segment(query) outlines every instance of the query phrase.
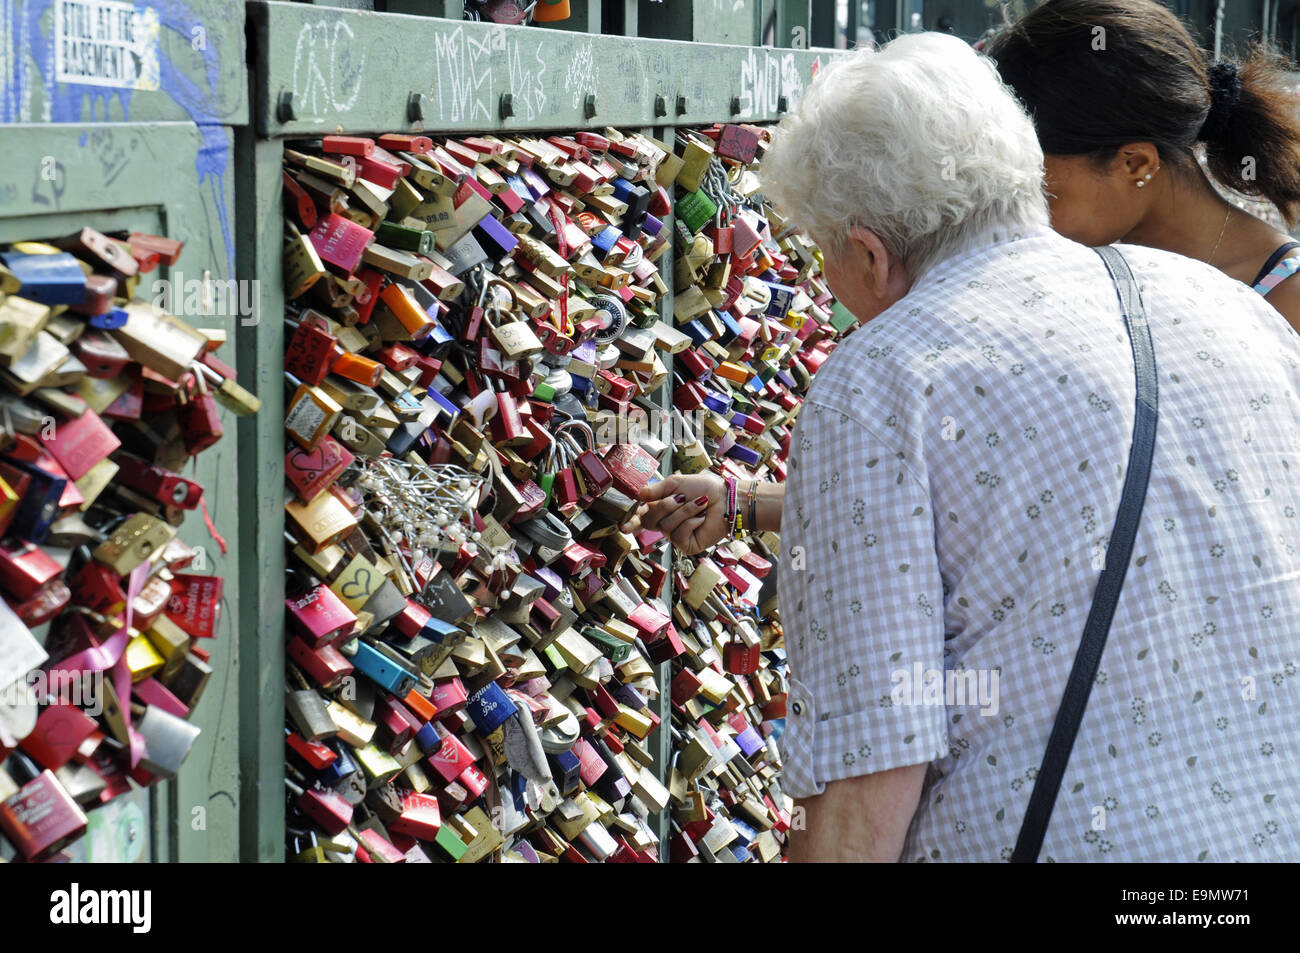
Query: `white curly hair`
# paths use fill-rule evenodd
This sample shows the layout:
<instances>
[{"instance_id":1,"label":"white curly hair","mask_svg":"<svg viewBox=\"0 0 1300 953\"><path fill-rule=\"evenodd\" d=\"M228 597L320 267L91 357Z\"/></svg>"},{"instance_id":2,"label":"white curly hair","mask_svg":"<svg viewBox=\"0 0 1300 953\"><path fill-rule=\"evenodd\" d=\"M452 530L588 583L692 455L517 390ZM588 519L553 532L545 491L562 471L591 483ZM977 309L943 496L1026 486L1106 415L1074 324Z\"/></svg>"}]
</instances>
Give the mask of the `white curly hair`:
<instances>
[{"instance_id":1,"label":"white curly hair","mask_svg":"<svg viewBox=\"0 0 1300 953\"><path fill-rule=\"evenodd\" d=\"M760 176L767 198L832 254L842 245L852 225L873 230L888 249L901 258L912 283L941 260L959 252L994 228L1013 230L1049 225L1049 214L1043 184L1043 156L1031 121L999 78L991 61L954 36L936 33L903 34L877 51L859 50L835 60L818 75L795 111L781 122L761 163Z\"/></svg>"}]
</instances>

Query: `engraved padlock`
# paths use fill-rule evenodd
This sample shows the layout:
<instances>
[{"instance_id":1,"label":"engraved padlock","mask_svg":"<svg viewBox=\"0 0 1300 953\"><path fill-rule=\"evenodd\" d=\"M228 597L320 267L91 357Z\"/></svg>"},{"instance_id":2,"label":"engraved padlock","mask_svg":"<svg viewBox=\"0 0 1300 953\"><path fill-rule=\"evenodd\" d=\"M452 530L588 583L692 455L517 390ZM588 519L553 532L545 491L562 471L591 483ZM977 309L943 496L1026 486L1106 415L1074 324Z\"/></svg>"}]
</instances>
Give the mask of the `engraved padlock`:
<instances>
[{"instance_id":1,"label":"engraved padlock","mask_svg":"<svg viewBox=\"0 0 1300 953\"><path fill-rule=\"evenodd\" d=\"M518 296L512 287L504 282L491 282L489 288L503 287L509 294L511 301L509 308L504 308L494 302L485 309L484 320L488 324L490 336L508 360L523 360L545 349L529 321L517 319Z\"/></svg>"},{"instance_id":2,"label":"engraved padlock","mask_svg":"<svg viewBox=\"0 0 1300 953\"><path fill-rule=\"evenodd\" d=\"M293 329L285 346L285 369L307 383L319 384L329 372L333 361L338 338L330 332L326 319L314 310L306 309L301 314L297 323L286 321Z\"/></svg>"}]
</instances>

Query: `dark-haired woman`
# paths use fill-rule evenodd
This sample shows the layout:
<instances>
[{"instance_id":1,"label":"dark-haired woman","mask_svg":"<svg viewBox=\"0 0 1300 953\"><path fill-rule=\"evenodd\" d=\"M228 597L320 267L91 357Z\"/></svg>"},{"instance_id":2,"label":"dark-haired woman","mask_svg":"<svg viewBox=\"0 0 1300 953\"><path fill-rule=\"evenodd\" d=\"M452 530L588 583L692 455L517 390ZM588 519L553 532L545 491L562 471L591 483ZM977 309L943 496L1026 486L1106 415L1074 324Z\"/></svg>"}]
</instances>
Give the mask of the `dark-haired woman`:
<instances>
[{"instance_id":1,"label":"dark-haired woman","mask_svg":"<svg viewBox=\"0 0 1300 953\"><path fill-rule=\"evenodd\" d=\"M1120 241L1170 250L1208 263L1259 292L1300 331L1300 281L1286 280L1300 270L1300 246L1285 233L1233 206L1215 191L1197 161L1194 149L1203 142L1207 166L1216 180L1238 192L1271 200L1290 227L1300 214L1300 119L1296 97L1277 62L1258 49L1239 66L1227 62L1210 65L1177 16L1152 0L1046 0L987 45L1001 75L1032 114L1043 153L1054 229L1092 247Z\"/></svg>"}]
</instances>

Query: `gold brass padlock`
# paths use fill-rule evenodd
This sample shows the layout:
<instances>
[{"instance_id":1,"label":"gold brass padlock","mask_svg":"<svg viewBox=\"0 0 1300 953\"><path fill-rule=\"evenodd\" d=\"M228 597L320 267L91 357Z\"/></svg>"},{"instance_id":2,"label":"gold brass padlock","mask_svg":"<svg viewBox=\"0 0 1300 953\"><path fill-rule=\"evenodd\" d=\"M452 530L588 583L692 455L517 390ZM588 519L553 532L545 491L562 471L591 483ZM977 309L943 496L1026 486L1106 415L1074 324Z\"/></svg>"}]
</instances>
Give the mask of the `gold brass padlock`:
<instances>
[{"instance_id":1,"label":"gold brass padlock","mask_svg":"<svg viewBox=\"0 0 1300 953\"><path fill-rule=\"evenodd\" d=\"M494 304L487 306L484 318L489 327L489 333L500 350L508 360L518 360L526 358L543 350L543 346L540 339L527 321L516 320L515 315L518 305L518 297L511 286L504 282L493 282L489 285L490 289L496 286L503 288L509 293L511 304L508 310Z\"/></svg>"},{"instance_id":2,"label":"gold brass padlock","mask_svg":"<svg viewBox=\"0 0 1300 953\"><path fill-rule=\"evenodd\" d=\"M19 297L9 297L0 302L0 364L7 366L24 355L48 322L51 309L45 305Z\"/></svg>"},{"instance_id":3,"label":"gold brass padlock","mask_svg":"<svg viewBox=\"0 0 1300 953\"><path fill-rule=\"evenodd\" d=\"M114 530L110 536L95 549L93 555L95 559L124 577L159 551L176 535L175 529L159 519L143 513L137 513L129 518Z\"/></svg>"}]
</instances>

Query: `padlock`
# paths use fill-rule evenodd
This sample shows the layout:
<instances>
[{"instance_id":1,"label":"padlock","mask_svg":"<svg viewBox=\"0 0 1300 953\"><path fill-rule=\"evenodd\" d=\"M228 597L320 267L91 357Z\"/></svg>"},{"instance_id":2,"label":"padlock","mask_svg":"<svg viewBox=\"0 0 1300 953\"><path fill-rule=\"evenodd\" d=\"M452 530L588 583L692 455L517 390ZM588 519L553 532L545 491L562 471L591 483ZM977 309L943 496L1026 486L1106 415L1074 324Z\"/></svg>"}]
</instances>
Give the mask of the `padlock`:
<instances>
[{"instance_id":1,"label":"padlock","mask_svg":"<svg viewBox=\"0 0 1300 953\"><path fill-rule=\"evenodd\" d=\"M541 341L528 322L511 318L508 313L503 313L490 307L485 313L485 322L488 326L491 338L508 361L518 361L536 354L544 349Z\"/></svg>"},{"instance_id":2,"label":"padlock","mask_svg":"<svg viewBox=\"0 0 1300 953\"><path fill-rule=\"evenodd\" d=\"M120 525L94 550L93 558L124 577L146 560L151 560L175 534L175 530L159 520L146 514L135 514Z\"/></svg>"},{"instance_id":3,"label":"padlock","mask_svg":"<svg viewBox=\"0 0 1300 953\"><path fill-rule=\"evenodd\" d=\"M192 375L199 392L187 396L177 411L177 417L181 427L183 443L187 452L192 456L196 456L219 441L223 433L216 401L208 389L206 377L202 372L196 371Z\"/></svg>"},{"instance_id":4,"label":"padlock","mask_svg":"<svg viewBox=\"0 0 1300 953\"><path fill-rule=\"evenodd\" d=\"M309 308L302 312L286 344L285 369L308 384L319 384L330 371L337 339L330 331L325 318Z\"/></svg>"},{"instance_id":5,"label":"padlock","mask_svg":"<svg viewBox=\"0 0 1300 953\"><path fill-rule=\"evenodd\" d=\"M162 503L188 510L194 509L200 502L203 492L202 486L195 482L181 477L162 467L152 466L132 454L123 452L115 455L113 461L118 466L117 479L134 490Z\"/></svg>"},{"instance_id":6,"label":"padlock","mask_svg":"<svg viewBox=\"0 0 1300 953\"><path fill-rule=\"evenodd\" d=\"M757 672L759 667L760 648L757 644L749 645L741 641L731 641L725 646L724 655L724 668L728 673L745 675Z\"/></svg>"},{"instance_id":7,"label":"padlock","mask_svg":"<svg viewBox=\"0 0 1300 953\"><path fill-rule=\"evenodd\" d=\"M304 450L313 451L337 423L342 413L343 407L323 390L300 381L292 375L286 374L286 379L298 389L286 403L285 430Z\"/></svg>"},{"instance_id":8,"label":"padlock","mask_svg":"<svg viewBox=\"0 0 1300 953\"><path fill-rule=\"evenodd\" d=\"M356 458L337 441L326 434L314 449L309 451L300 447L295 447L286 455L285 468L286 478L304 503L309 502L337 480Z\"/></svg>"},{"instance_id":9,"label":"padlock","mask_svg":"<svg viewBox=\"0 0 1300 953\"><path fill-rule=\"evenodd\" d=\"M28 861L37 861L58 853L63 847L83 834L88 823L87 815L49 769L40 770L23 754L15 753L6 761L5 770L19 789L0 804L0 830Z\"/></svg>"},{"instance_id":10,"label":"padlock","mask_svg":"<svg viewBox=\"0 0 1300 953\"><path fill-rule=\"evenodd\" d=\"M33 254L15 250L0 253L0 258L9 272L19 280L24 298L48 305L67 305L80 303L85 296L86 274L74 256L53 248L50 254Z\"/></svg>"},{"instance_id":11,"label":"padlock","mask_svg":"<svg viewBox=\"0 0 1300 953\"><path fill-rule=\"evenodd\" d=\"M286 781L292 793L298 794L294 805L299 811L331 836L341 834L350 824L354 813L353 806L341 795L331 790L320 788L302 789Z\"/></svg>"}]
</instances>

